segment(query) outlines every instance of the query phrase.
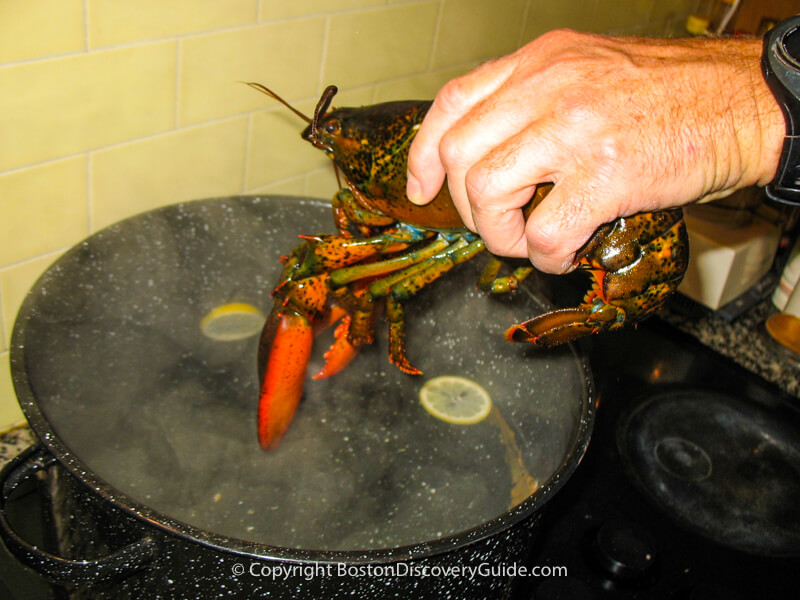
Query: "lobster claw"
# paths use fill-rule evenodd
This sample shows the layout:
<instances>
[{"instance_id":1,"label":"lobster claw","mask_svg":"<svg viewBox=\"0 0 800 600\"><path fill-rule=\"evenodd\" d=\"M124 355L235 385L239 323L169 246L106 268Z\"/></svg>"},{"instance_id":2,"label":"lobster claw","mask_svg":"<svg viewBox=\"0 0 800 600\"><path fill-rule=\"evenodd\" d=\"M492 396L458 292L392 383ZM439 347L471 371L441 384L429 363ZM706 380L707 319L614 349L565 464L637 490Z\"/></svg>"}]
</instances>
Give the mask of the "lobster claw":
<instances>
[{"instance_id":1,"label":"lobster claw","mask_svg":"<svg viewBox=\"0 0 800 600\"><path fill-rule=\"evenodd\" d=\"M550 311L524 322L512 326L505 333L506 340L513 342L527 342L542 346L549 347L576 340L580 338L595 332L597 327L589 323L591 315L591 308L584 306Z\"/></svg>"},{"instance_id":2,"label":"lobster claw","mask_svg":"<svg viewBox=\"0 0 800 600\"><path fill-rule=\"evenodd\" d=\"M313 343L313 327L307 318L294 310L273 310L263 328L259 345L258 364L261 381L257 423L258 436L260 444L266 450L277 445L290 425L302 395L307 365L310 357Z\"/></svg>"},{"instance_id":3,"label":"lobster claw","mask_svg":"<svg viewBox=\"0 0 800 600\"><path fill-rule=\"evenodd\" d=\"M324 355L324 366L311 378L317 380L333 376L345 368L357 355L359 348L347 339L351 319L345 312L337 307L331 309L322 322L312 323L312 319L301 311L277 303L262 329L258 353L258 367L261 380L257 424L259 442L265 451L276 447L290 425L302 397L306 373L316 335L334 323L340 321L334 335L334 342Z\"/></svg>"},{"instance_id":4,"label":"lobster claw","mask_svg":"<svg viewBox=\"0 0 800 600\"><path fill-rule=\"evenodd\" d=\"M592 285L580 306L547 312L508 329L505 336L508 341L527 342L548 347L575 340L590 334L619 329L626 325L641 322L660 308L680 284L688 265L688 236L680 208L633 215L619 219L600 228L577 254L576 266L591 274Z\"/></svg>"}]
</instances>

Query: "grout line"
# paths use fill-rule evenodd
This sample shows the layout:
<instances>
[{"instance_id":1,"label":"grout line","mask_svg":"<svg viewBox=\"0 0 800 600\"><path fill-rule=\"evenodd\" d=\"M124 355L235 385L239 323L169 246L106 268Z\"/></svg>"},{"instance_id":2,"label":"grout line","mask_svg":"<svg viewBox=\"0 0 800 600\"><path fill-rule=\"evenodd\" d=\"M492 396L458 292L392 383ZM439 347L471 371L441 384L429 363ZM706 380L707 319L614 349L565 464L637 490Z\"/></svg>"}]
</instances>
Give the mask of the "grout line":
<instances>
[{"instance_id":1,"label":"grout line","mask_svg":"<svg viewBox=\"0 0 800 600\"><path fill-rule=\"evenodd\" d=\"M118 148L144 141L156 139L178 133L235 120L264 111L276 110L280 107L267 107L221 117L199 123L195 123L173 129L166 130L93 148L87 149L50 159L28 164L3 171L0 171L0 176L11 174L29 169L40 167L92 153ZM301 101L310 101L310 97Z\"/></svg>"},{"instance_id":2,"label":"grout line","mask_svg":"<svg viewBox=\"0 0 800 600\"><path fill-rule=\"evenodd\" d=\"M266 106L243 112L216 118L198 123L193 123L158 132L97 147L85 149L49 159L23 165L0 171L0 176L11 174L29 169L40 167L92 153L121 147L132 144L199 128L254 115L267 111L280 110L281 106ZM378 84L387 84L427 73L426 71L384 79L379 82L362 85L345 91L355 91L368 88L372 85L375 90ZM428 73L434 73L461 68L473 69L477 64L473 59L462 63L454 64L435 69ZM288 98L287 100L294 104L309 102L315 105L319 99L319 95L300 98Z\"/></svg>"},{"instance_id":3,"label":"grout line","mask_svg":"<svg viewBox=\"0 0 800 600\"><path fill-rule=\"evenodd\" d=\"M93 48L89 48L88 19L88 9L85 10L84 28L85 26L84 38L85 50L68 52L18 60L0 64L0 69L26 64L80 56L86 54L94 54L113 50L117 50L173 41L193 38L241 30L253 29L267 25L308 19L307 15L297 18L290 18L258 23L248 23L217 29L189 32L180 34L157 37ZM318 19L322 14L312 17ZM89 0L84 0L85 4Z\"/></svg>"},{"instance_id":4,"label":"grout line","mask_svg":"<svg viewBox=\"0 0 800 600\"><path fill-rule=\"evenodd\" d=\"M178 38L177 43L176 54L174 94L174 112L173 129L178 129L180 121L180 99L182 68L183 40Z\"/></svg>"},{"instance_id":5,"label":"grout line","mask_svg":"<svg viewBox=\"0 0 800 600\"><path fill-rule=\"evenodd\" d=\"M440 35L441 24L443 19L444 0L439 0L434 33L429 51L428 63L426 67L426 72L432 72L434 61Z\"/></svg>"},{"instance_id":6,"label":"grout line","mask_svg":"<svg viewBox=\"0 0 800 600\"><path fill-rule=\"evenodd\" d=\"M528 42L529 40L524 39L523 37L526 27L527 21L529 17L531 10L531 6L532 0L527 0L524 7L517 41L516 48L520 48Z\"/></svg>"},{"instance_id":7,"label":"grout line","mask_svg":"<svg viewBox=\"0 0 800 600\"><path fill-rule=\"evenodd\" d=\"M157 43L195 38L240 30L254 29L270 25L278 25L297 21L327 19L332 15L354 13L385 8L380 5L325 12L317 12L298 16L246 23L215 29L204 30L138 40L94 48L89 48L88 20L88 0L84 0L84 40L85 50L75 51L23 59L0 64L0 69L31 63L41 62L103 52L113 50L129 48ZM418 3L425 3L431 0L418 0Z\"/></svg>"},{"instance_id":8,"label":"grout line","mask_svg":"<svg viewBox=\"0 0 800 600\"><path fill-rule=\"evenodd\" d=\"M247 116L247 128L245 142L244 163L242 166L242 176L240 189L243 194L247 188L247 182L249 178L249 174L250 156L252 147L252 143L254 122L254 115L252 114Z\"/></svg>"},{"instance_id":9,"label":"grout line","mask_svg":"<svg viewBox=\"0 0 800 600\"><path fill-rule=\"evenodd\" d=\"M87 235L91 234L94 228L93 219L93 192L92 169L93 156L91 152L87 153L86 164L87 190L87 222L88 230Z\"/></svg>"},{"instance_id":10,"label":"grout line","mask_svg":"<svg viewBox=\"0 0 800 600\"><path fill-rule=\"evenodd\" d=\"M29 169L40 167L92 153L121 147L178 133L258 114L267 111L280 110L281 106L266 106L243 112L216 118L198 123L193 123L105 145L82 150L52 158L11 168L0 172L0 176L11 174ZM464 67L470 69L476 66L475 61L471 60L461 63L449 65L429 71L430 74ZM299 104L305 102L309 102L315 105L319 99L318 95L300 98L287 98L292 104ZM387 84L423 74L428 72L420 72L386 79L377 83ZM376 83L369 83L346 91L354 91L371 87L377 89Z\"/></svg>"},{"instance_id":11,"label":"grout line","mask_svg":"<svg viewBox=\"0 0 800 600\"><path fill-rule=\"evenodd\" d=\"M270 187L303 179L303 190L304 195L308 195L309 180L310 176L325 172L331 172L331 181L335 182L332 165L316 168L306 172L281 179L272 181L266 184L247 189L242 192L245 194L249 194L258 193Z\"/></svg>"},{"instance_id":12,"label":"grout line","mask_svg":"<svg viewBox=\"0 0 800 600\"><path fill-rule=\"evenodd\" d=\"M330 31L331 23L330 15L326 15L324 25L323 38L321 46L322 50L321 51L317 89L318 96L322 94L324 84L324 73L328 50L328 45L330 37Z\"/></svg>"},{"instance_id":13,"label":"grout line","mask_svg":"<svg viewBox=\"0 0 800 600\"><path fill-rule=\"evenodd\" d=\"M8 352L10 348L10 335L11 331L9 331L7 336L5 321L5 314L3 308L3 303L2 282L0 282L0 336L0 357L3 353L2 348L6 348L5 352Z\"/></svg>"},{"instance_id":14,"label":"grout line","mask_svg":"<svg viewBox=\"0 0 800 600\"><path fill-rule=\"evenodd\" d=\"M90 47L89 32L89 8L88 4L89 0L83 0L83 15L84 37L84 52L88 52Z\"/></svg>"},{"instance_id":15,"label":"grout line","mask_svg":"<svg viewBox=\"0 0 800 600\"><path fill-rule=\"evenodd\" d=\"M0 267L0 272L25 265L34 261L48 257L52 255L54 261L57 256L59 256L81 242L80 241L73 244L68 245L57 249L42 253L32 257L26 258L16 262L7 264Z\"/></svg>"}]
</instances>

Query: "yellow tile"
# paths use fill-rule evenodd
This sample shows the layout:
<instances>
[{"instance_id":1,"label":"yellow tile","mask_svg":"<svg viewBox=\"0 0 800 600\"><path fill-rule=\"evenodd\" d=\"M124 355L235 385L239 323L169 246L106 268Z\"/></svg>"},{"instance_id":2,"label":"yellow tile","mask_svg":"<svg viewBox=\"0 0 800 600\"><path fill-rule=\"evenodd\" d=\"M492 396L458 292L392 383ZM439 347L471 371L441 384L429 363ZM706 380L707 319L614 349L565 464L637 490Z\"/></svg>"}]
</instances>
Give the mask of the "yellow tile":
<instances>
[{"instance_id":1,"label":"yellow tile","mask_svg":"<svg viewBox=\"0 0 800 600\"><path fill-rule=\"evenodd\" d=\"M354 89L342 89L340 88L332 103L332 109L343 107L358 107L374 103L375 86L367 86Z\"/></svg>"},{"instance_id":2,"label":"yellow tile","mask_svg":"<svg viewBox=\"0 0 800 600\"><path fill-rule=\"evenodd\" d=\"M61 252L56 252L0 270L0 306L4 323L5 337L4 343L10 342L16 317L20 307L27 293L42 273L60 256Z\"/></svg>"},{"instance_id":3,"label":"yellow tile","mask_svg":"<svg viewBox=\"0 0 800 600\"><path fill-rule=\"evenodd\" d=\"M6 329L3 316L2 297L2 289L0 286L0 353L8 351L10 344L6 341L10 340L11 332L6 333Z\"/></svg>"},{"instance_id":4,"label":"yellow tile","mask_svg":"<svg viewBox=\"0 0 800 600\"><path fill-rule=\"evenodd\" d=\"M0 64L62 54L84 50L84 13L83 0L1 0L0 5Z\"/></svg>"},{"instance_id":5,"label":"yellow tile","mask_svg":"<svg viewBox=\"0 0 800 600\"><path fill-rule=\"evenodd\" d=\"M324 166L330 166L331 162L323 153L301 138L300 134L307 125L283 107L254 114L252 118L245 188L249 190L261 188L270 184L301 175ZM307 114L314 111L312 106L304 102L297 107Z\"/></svg>"},{"instance_id":6,"label":"yellow tile","mask_svg":"<svg viewBox=\"0 0 800 600\"><path fill-rule=\"evenodd\" d=\"M14 391L10 373L10 355L8 352L0 353L0 431L4 431L12 427L25 421L25 417L22 413Z\"/></svg>"},{"instance_id":7,"label":"yellow tile","mask_svg":"<svg viewBox=\"0 0 800 600\"><path fill-rule=\"evenodd\" d=\"M503 2L488 2L484 0L445 0L443 8L437 44L433 63L434 67L439 67L503 55L516 49L525 8L526 0L507 0Z\"/></svg>"},{"instance_id":8,"label":"yellow tile","mask_svg":"<svg viewBox=\"0 0 800 600\"><path fill-rule=\"evenodd\" d=\"M305 176L298 176L298 177L267 185L247 193L268 196L296 196L300 197L304 196L305 180Z\"/></svg>"},{"instance_id":9,"label":"yellow tile","mask_svg":"<svg viewBox=\"0 0 800 600\"><path fill-rule=\"evenodd\" d=\"M306 175L306 185L304 193L307 197L321 199L326 201L330 201L339 188L332 166L327 168L316 170Z\"/></svg>"},{"instance_id":10,"label":"yellow tile","mask_svg":"<svg viewBox=\"0 0 800 600\"><path fill-rule=\"evenodd\" d=\"M399 100L432 100L442 86L450 80L464 74L477 65L477 63L471 63L467 65L452 68L448 68L378 84L375 97L375 103Z\"/></svg>"},{"instance_id":11,"label":"yellow tile","mask_svg":"<svg viewBox=\"0 0 800 600\"><path fill-rule=\"evenodd\" d=\"M88 224L87 160L85 156L77 157L0 175L0 239L4 241L0 246L0 267L72 245L86 237L89 231Z\"/></svg>"},{"instance_id":12,"label":"yellow tile","mask_svg":"<svg viewBox=\"0 0 800 600\"><path fill-rule=\"evenodd\" d=\"M342 87L354 87L383 80L407 76L425 70L428 64L433 41L439 4L435 1L422 3L404 4L379 9L337 14L330 16L329 38L324 70L324 80L335 83Z\"/></svg>"},{"instance_id":13,"label":"yellow tile","mask_svg":"<svg viewBox=\"0 0 800 600\"><path fill-rule=\"evenodd\" d=\"M653 10L654 4L665 5L670 5L674 11L676 4L675 0L668 3L651 0L617 0L613 2L600 0L596 5L592 32L605 33L632 27L647 22Z\"/></svg>"},{"instance_id":14,"label":"yellow tile","mask_svg":"<svg viewBox=\"0 0 800 600\"><path fill-rule=\"evenodd\" d=\"M687 16L697 9L697 2L692 0L673 0L670 2L651 0L652 7L652 11L648 18L653 19L660 19ZM605 4L604 0L600 0L600 4Z\"/></svg>"},{"instance_id":15,"label":"yellow tile","mask_svg":"<svg viewBox=\"0 0 800 600\"><path fill-rule=\"evenodd\" d=\"M89 46L93 48L225 28L256 22L258 0L227 0L223 2L216 0L172 0L168 2L161 0L89 0L88 7Z\"/></svg>"},{"instance_id":16,"label":"yellow tile","mask_svg":"<svg viewBox=\"0 0 800 600\"><path fill-rule=\"evenodd\" d=\"M332 161L321 152L299 136L307 125L284 107L278 106L273 109L252 115L246 186L246 190L259 190L268 185L301 175L320 168L333 169ZM341 107L360 106L372 103L373 87L366 87L353 90L342 90L334 98L332 108ZM305 101L293 104L299 111L312 116L317 102ZM269 103L276 104L273 100L266 99Z\"/></svg>"},{"instance_id":17,"label":"yellow tile","mask_svg":"<svg viewBox=\"0 0 800 600\"><path fill-rule=\"evenodd\" d=\"M3 150L0 154L0 171L28 165L167 130L174 125L176 42L161 42L0 68L0 137L3 141Z\"/></svg>"},{"instance_id":18,"label":"yellow tile","mask_svg":"<svg viewBox=\"0 0 800 600\"><path fill-rule=\"evenodd\" d=\"M385 0L293 0L289 2L282 0L260 0L259 20L263 21L304 16L314 14L326 14L337 11L355 9L373 6L381 6L385 5Z\"/></svg>"},{"instance_id":19,"label":"yellow tile","mask_svg":"<svg viewBox=\"0 0 800 600\"><path fill-rule=\"evenodd\" d=\"M182 41L179 120L181 124L190 124L259 109L266 105L266 97L239 82L254 81L264 84L283 97L289 99L314 96L317 90L324 32L324 18L317 18L278 23L194 37Z\"/></svg>"},{"instance_id":20,"label":"yellow tile","mask_svg":"<svg viewBox=\"0 0 800 600\"><path fill-rule=\"evenodd\" d=\"M200 126L97 152L91 156L92 228L96 230L131 215L164 205L187 200L240 193L246 144L247 118L243 117L204 126Z\"/></svg>"},{"instance_id":21,"label":"yellow tile","mask_svg":"<svg viewBox=\"0 0 800 600\"><path fill-rule=\"evenodd\" d=\"M595 6L598 0L570 0L566 2L558 2L551 0L531 0L523 30L522 40L523 44L546 32L554 29L567 27L581 31L593 31Z\"/></svg>"}]
</instances>

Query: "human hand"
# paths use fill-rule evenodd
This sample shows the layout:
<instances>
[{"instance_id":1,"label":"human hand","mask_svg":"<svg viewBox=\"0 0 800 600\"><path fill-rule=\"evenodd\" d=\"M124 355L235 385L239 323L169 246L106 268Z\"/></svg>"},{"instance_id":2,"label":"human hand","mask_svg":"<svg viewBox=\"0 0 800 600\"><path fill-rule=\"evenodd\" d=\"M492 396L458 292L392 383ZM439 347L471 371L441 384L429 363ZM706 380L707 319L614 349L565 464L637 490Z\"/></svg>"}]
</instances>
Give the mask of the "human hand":
<instances>
[{"instance_id":1,"label":"human hand","mask_svg":"<svg viewBox=\"0 0 800 600\"><path fill-rule=\"evenodd\" d=\"M554 30L511 54L486 64L447 85L439 92L416 136L409 154L408 198L421 205L432 200L446 178L453 200L465 224L483 237L489 250L495 254L528 258L542 271L559 273L571 270L575 253L600 225L622 216L724 196L749 185L764 185L774 178L785 134L784 118L760 72L761 40L659 39L619 38ZM537 184L550 181L556 185L525 222L521 208L528 202Z\"/></svg>"}]
</instances>

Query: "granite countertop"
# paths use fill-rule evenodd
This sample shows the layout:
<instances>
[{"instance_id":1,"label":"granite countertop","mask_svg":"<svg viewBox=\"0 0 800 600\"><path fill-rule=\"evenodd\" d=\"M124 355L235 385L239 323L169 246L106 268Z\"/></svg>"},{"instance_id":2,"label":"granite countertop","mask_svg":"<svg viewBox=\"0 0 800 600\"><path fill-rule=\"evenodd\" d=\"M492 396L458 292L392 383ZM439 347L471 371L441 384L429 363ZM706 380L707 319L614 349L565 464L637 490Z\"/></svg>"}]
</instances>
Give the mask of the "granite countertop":
<instances>
[{"instance_id":1,"label":"granite countertop","mask_svg":"<svg viewBox=\"0 0 800 600\"><path fill-rule=\"evenodd\" d=\"M792 396L800 398L800 359L778 344L768 335L764 327L764 321L770 316L779 312L769 300L764 299L732 323L712 313L699 318L683 316L674 311L665 310L660 313L659 317L688 334L694 337L707 346L775 385Z\"/></svg>"},{"instance_id":2,"label":"granite countertop","mask_svg":"<svg viewBox=\"0 0 800 600\"><path fill-rule=\"evenodd\" d=\"M734 322L729 322L713 314L698 318L683 316L675 311L663 310L658 316L686 333L695 337L702 343L772 383L792 396L800 397L800 363L778 348L764 330L763 323L767 317L778 312L769 300L764 300ZM22 425L0 434L0 467L36 440L35 436L28 426Z\"/></svg>"}]
</instances>

